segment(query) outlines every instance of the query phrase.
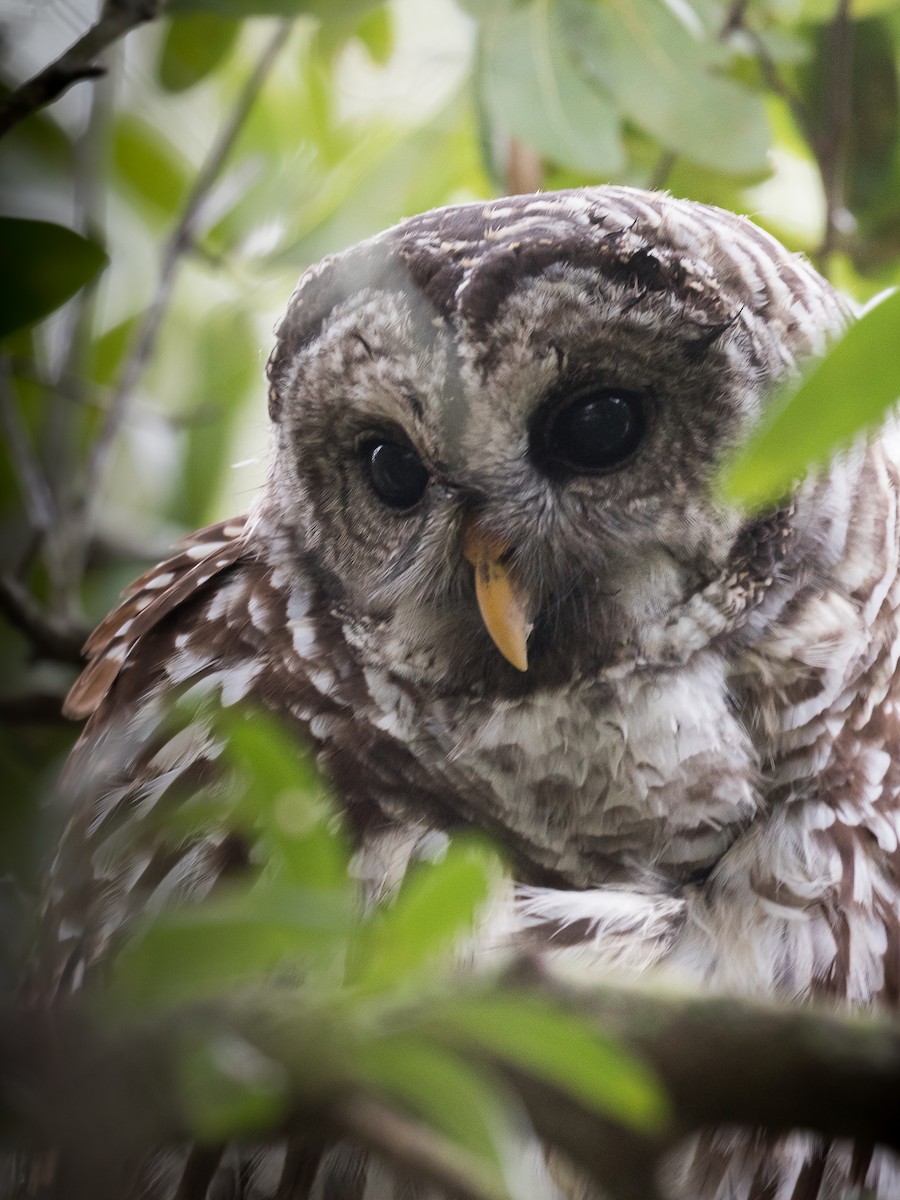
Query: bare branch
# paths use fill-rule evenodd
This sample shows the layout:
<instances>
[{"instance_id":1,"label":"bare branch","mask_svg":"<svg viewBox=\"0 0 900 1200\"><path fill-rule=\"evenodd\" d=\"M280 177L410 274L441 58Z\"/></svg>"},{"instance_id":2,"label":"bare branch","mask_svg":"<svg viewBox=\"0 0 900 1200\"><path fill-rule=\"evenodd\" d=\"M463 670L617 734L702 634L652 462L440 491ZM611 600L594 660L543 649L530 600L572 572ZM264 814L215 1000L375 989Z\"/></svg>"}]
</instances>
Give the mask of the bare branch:
<instances>
[{"instance_id":1,"label":"bare branch","mask_svg":"<svg viewBox=\"0 0 900 1200\"><path fill-rule=\"evenodd\" d=\"M154 19L161 10L163 0L108 0L98 21L75 43L56 60L10 94L0 106L0 138L26 117L55 100L75 83L102 75L105 69L96 63L98 56L110 45L138 26Z\"/></svg>"},{"instance_id":2,"label":"bare branch","mask_svg":"<svg viewBox=\"0 0 900 1200\"><path fill-rule=\"evenodd\" d=\"M828 112L822 135L814 147L821 175L826 203L826 226L820 252L823 268L827 270L829 258L839 246L846 229L845 184L852 112L851 80L853 48L853 25L851 20L849 0L839 0L837 11L828 31L827 72L826 80Z\"/></svg>"},{"instance_id":3,"label":"bare branch","mask_svg":"<svg viewBox=\"0 0 900 1200\"><path fill-rule=\"evenodd\" d=\"M544 174L541 156L531 147L517 138L510 138L507 146L506 179L505 192L510 195L536 192L542 187Z\"/></svg>"},{"instance_id":4,"label":"bare branch","mask_svg":"<svg viewBox=\"0 0 900 1200\"><path fill-rule=\"evenodd\" d=\"M8 359L3 356L0 360L0 421L7 439L8 452L12 467L18 481L27 514L33 528L45 535L55 525L56 509L52 493L39 463L12 391Z\"/></svg>"},{"instance_id":5,"label":"bare branch","mask_svg":"<svg viewBox=\"0 0 900 1200\"><path fill-rule=\"evenodd\" d=\"M500 1200L496 1189L482 1177L484 1173L472 1156L431 1129L368 1097L357 1096L341 1104L334 1114L336 1124L357 1140L416 1177L437 1185L445 1194L465 1200Z\"/></svg>"},{"instance_id":6,"label":"bare branch","mask_svg":"<svg viewBox=\"0 0 900 1200\"><path fill-rule=\"evenodd\" d=\"M151 358L181 260L195 237L205 202L270 71L285 42L292 23L290 19L279 22L246 82L227 121L220 132L199 172L180 219L170 235L163 250L160 273L155 293L137 331L131 352L124 366L118 385L113 391L102 425L92 446L82 490L79 518L80 528L77 542L84 548L92 521L93 509L99 496L110 454L138 384Z\"/></svg>"},{"instance_id":7,"label":"bare branch","mask_svg":"<svg viewBox=\"0 0 900 1200\"><path fill-rule=\"evenodd\" d=\"M25 634L34 650L41 657L65 663L84 664L81 649L90 630L45 612L18 581L6 575L0 575L0 610L15 627Z\"/></svg>"},{"instance_id":8,"label":"bare branch","mask_svg":"<svg viewBox=\"0 0 900 1200\"><path fill-rule=\"evenodd\" d=\"M788 85L781 75L762 38L751 28L743 26L744 31L751 42L767 87L786 104L801 132L815 153L813 130L809 114L801 99Z\"/></svg>"}]
</instances>

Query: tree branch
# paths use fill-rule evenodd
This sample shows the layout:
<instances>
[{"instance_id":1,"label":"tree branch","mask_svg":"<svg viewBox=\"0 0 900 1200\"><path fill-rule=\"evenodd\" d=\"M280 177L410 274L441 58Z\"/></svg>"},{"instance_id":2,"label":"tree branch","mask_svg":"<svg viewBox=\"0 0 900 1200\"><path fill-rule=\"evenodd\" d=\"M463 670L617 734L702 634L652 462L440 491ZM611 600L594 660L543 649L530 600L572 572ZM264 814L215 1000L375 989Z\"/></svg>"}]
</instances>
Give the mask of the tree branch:
<instances>
[{"instance_id":1,"label":"tree branch","mask_svg":"<svg viewBox=\"0 0 900 1200\"><path fill-rule=\"evenodd\" d=\"M428 1181L459 1200L501 1200L496 1191L482 1176L478 1163L465 1151L431 1129L368 1097L357 1096L342 1103L332 1115L336 1125L347 1134L413 1176Z\"/></svg>"},{"instance_id":2,"label":"tree branch","mask_svg":"<svg viewBox=\"0 0 900 1200\"><path fill-rule=\"evenodd\" d=\"M589 1017L603 1037L615 1037L653 1068L671 1098L673 1122L656 1134L640 1135L599 1117L566 1092L506 1068L507 1078L527 1106L536 1131L616 1196L646 1200L654 1194L653 1173L661 1157L691 1132L714 1125L748 1126L776 1134L799 1128L838 1138L858 1138L900 1150L900 1023L884 1017L782 1007L757 1001L606 986L583 993L553 986L541 989L559 1003ZM10 1013L0 1023L0 1105L28 1143L59 1146L69 1198L89 1195L94 1200L122 1200L121 1165L160 1143L178 1144L191 1136L179 1099L178 1047L184 1030L197 1027L197 1012L124 1028L88 1020L73 1007ZM297 1106L267 1132L270 1142L292 1135L299 1145L320 1145L324 1128L335 1138L350 1137L453 1194L484 1200L490 1193L462 1151L367 1093L322 1094L318 1102L310 1099L308 1073L285 1032L283 1065L297 1080ZM241 1006L239 1017L227 1003L203 1014L203 1028L238 1027L243 1038L267 1029L265 1052L270 1055L284 996Z\"/></svg>"},{"instance_id":3,"label":"tree branch","mask_svg":"<svg viewBox=\"0 0 900 1200\"><path fill-rule=\"evenodd\" d=\"M39 656L61 662L82 665L84 661L81 649L89 633L88 629L45 612L18 581L6 575L0 575L0 612L4 613L10 623L24 633Z\"/></svg>"},{"instance_id":4,"label":"tree branch","mask_svg":"<svg viewBox=\"0 0 900 1200\"><path fill-rule=\"evenodd\" d=\"M9 361L4 355L0 360L0 420L7 439L8 455L22 495L24 506L33 529L45 536L53 526L56 518L56 507L52 493L39 463L13 393L10 380Z\"/></svg>"},{"instance_id":5,"label":"tree branch","mask_svg":"<svg viewBox=\"0 0 900 1200\"><path fill-rule=\"evenodd\" d=\"M853 50L853 30L849 0L839 0L836 13L828 31L827 87L828 113L822 135L814 147L821 175L826 204L826 226L820 252L823 268L827 271L829 258L838 247L846 230L845 184L852 112L851 78Z\"/></svg>"},{"instance_id":6,"label":"tree branch","mask_svg":"<svg viewBox=\"0 0 900 1200\"><path fill-rule=\"evenodd\" d=\"M110 45L138 26L154 19L161 9L162 0L108 0L100 18L85 34L56 60L10 94L0 105L0 138L29 115L55 100L75 83L102 75L105 69L94 61Z\"/></svg>"},{"instance_id":7,"label":"tree branch","mask_svg":"<svg viewBox=\"0 0 900 1200\"><path fill-rule=\"evenodd\" d=\"M138 384L151 358L170 298L181 259L194 239L206 200L269 73L286 40L293 21L288 19L279 22L272 36L266 44L243 88L228 119L220 132L199 172L184 209L163 250L160 273L155 293L136 333L132 348L117 385L113 391L100 430L92 445L78 506L75 542L84 552L93 518L93 510L101 490L110 454Z\"/></svg>"}]
</instances>

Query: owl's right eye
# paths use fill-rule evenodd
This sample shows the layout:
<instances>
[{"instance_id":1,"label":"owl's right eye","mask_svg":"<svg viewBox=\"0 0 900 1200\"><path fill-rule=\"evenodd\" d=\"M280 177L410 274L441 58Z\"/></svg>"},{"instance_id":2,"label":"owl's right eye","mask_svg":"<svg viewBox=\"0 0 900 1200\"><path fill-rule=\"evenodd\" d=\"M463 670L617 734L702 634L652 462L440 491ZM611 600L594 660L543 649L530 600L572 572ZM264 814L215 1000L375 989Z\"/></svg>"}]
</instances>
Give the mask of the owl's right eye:
<instances>
[{"instance_id":1,"label":"owl's right eye","mask_svg":"<svg viewBox=\"0 0 900 1200\"><path fill-rule=\"evenodd\" d=\"M380 499L390 507L402 510L412 508L423 496L429 483L429 473L419 457L410 447L395 442L373 439L366 442L361 448L364 462L372 488Z\"/></svg>"}]
</instances>

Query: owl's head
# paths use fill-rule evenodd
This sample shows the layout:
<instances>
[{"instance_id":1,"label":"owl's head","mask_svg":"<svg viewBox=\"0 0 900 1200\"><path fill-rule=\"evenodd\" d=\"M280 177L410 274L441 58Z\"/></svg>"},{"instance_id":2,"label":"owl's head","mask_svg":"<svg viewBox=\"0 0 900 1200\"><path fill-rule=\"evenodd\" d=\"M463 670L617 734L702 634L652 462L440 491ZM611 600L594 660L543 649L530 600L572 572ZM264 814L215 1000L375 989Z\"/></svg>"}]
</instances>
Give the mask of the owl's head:
<instances>
[{"instance_id":1,"label":"owl's head","mask_svg":"<svg viewBox=\"0 0 900 1200\"><path fill-rule=\"evenodd\" d=\"M845 317L826 282L745 218L662 195L611 186L449 207L415 218L312 269L303 277L280 328L268 370L276 452L264 503L323 585L361 659L442 691L494 689L508 695L618 669L659 653L661 630L676 628L680 615L722 586L739 557L744 588L772 577L771 537L754 576L753 526L714 498L712 485L719 462L757 420L773 383L818 351ZM724 611L735 598L714 601Z\"/></svg>"}]
</instances>

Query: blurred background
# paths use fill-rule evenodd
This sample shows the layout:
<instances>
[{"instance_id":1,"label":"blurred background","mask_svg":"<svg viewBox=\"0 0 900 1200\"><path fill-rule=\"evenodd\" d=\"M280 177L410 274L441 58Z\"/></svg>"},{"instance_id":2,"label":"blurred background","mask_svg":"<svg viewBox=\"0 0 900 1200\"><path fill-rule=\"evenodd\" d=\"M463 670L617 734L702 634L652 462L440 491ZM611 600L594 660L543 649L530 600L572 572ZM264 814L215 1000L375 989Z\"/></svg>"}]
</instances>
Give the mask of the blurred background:
<instances>
[{"instance_id":1,"label":"blurred background","mask_svg":"<svg viewBox=\"0 0 900 1200\"><path fill-rule=\"evenodd\" d=\"M303 268L321 257L428 207L518 191L612 182L659 188L749 214L860 302L897 281L900 266L899 1L891 0L350 0L174 0L163 10L151 0L4 0L0 9L0 129L0 406L5 446L0 471L3 769L7 782L0 871L10 896L31 890L38 845L30 815L76 731L60 717L61 698L76 673L82 639L136 574L163 555L183 531L247 509L263 479L266 438L264 367L274 327ZM95 22L108 41L99 74L78 51L62 64L60 98L10 113L9 93L77 43Z\"/></svg>"}]
</instances>

